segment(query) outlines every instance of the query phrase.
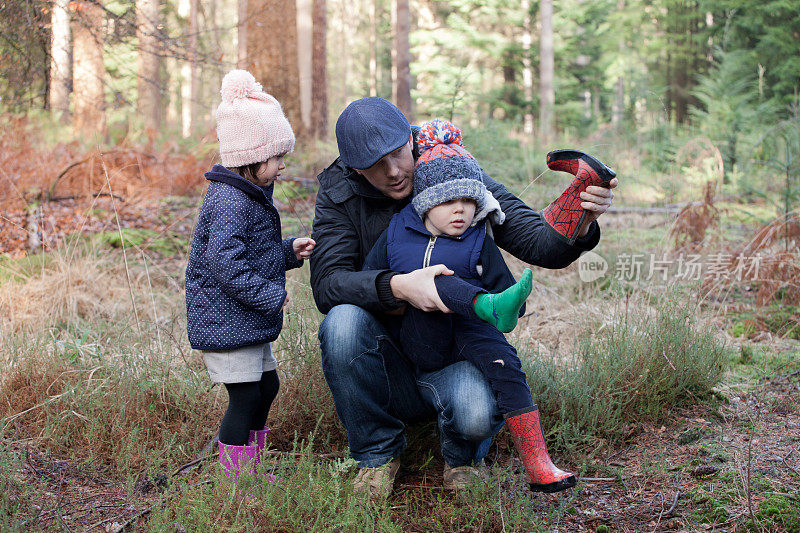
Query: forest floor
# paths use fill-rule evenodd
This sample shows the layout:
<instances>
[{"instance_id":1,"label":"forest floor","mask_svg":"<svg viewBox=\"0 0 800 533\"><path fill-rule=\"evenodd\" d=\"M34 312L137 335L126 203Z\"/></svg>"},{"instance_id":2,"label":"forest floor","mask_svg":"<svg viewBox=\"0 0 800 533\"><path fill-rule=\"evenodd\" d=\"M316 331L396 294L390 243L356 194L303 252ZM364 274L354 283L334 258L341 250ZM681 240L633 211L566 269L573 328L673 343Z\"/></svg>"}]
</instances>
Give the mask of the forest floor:
<instances>
[{"instance_id":1,"label":"forest floor","mask_svg":"<svg viewBox=\"0 0 800 533\"><path fill-rule=\"evenodd\" d=\"M632 424L623 440L588 453L571 465L554 453L557 462L580 473L578 487L556 495L530 494L521 481L521 468L502 433L487 458L492 476L488 484L455 495L441 490L442 460L433 423L414 428L394 490L387 502L364 502L347 488L354 475L340 428L324 433L319 420L310 422L322 444L303 448L303 426L296 435L290 423L277 422L273 453L285 481L278 486L257 487L265 501L284 500L307 514L307 530L500 531L800 531L800 342L761 319L742 338L730 334L742 323L744 290L707 300L703 311L730 351L728 369L710 399L664 413L657 421ZM1 421L4 479L0 484L0 524L10 530L114 531L131 530L188 531L205 529L205 524L242 530L295 531L298 527L291 517L266 516L245 490L227 490L212 461L194 461L212 434L224 403L219 390L204 395L213 412L176 457L167 449L149 450L173 458L160 464L117 471L107 466L117 451L112 445L96 465L83 451L50 436L63 423L87 419L80 407L61 407L45 419L25 420L59 399L48 391L19 409L8 400ZM176 196L162 200L127 204L108 197L43 204L35 215L45 251L57 251L71 246L67 234L75 231L91 239L117 263L139 258L168 280L142 296L158 307L154 292L173 310L182 306L181 277L200 198ZM536 346L536 352L568 352L574 346L577 326L606 313L601 286L581 284L575 266L562 272L539 271L527 318L514 334L517 342ZM606 258L634 249L659 254L669 245L667 234L674 215L608 214L603 222ZM353 526L335 527L325 519L337 510L304 507L302 479L327 473L342 482L338 493L350 505L341 513L354 513ZM31 214L19 211L3 215L10 222L0 234L0 248L5 254L5 281L23 277L46 262L23 264ZM310 224L312 197L282 203L285 234L306 233ZM309 321L300 339L315 351L316 315L306 291L299 297ZM103 327L73 341L80 359L95 346L112 351L102 343ZM717 246L741 240L750 230L733 220L720 231ZM37 317L33 315L9 323L20 331ZM308 280L305 273L290 280L293 290ZM3 398L12 398L15 384L4 383ZM192 373L201 369L198 357L188 356ZM17 358L12 345L5 345L7 362ZM511 260L512 270L519 274L522 264ZM93 374L81 384L91 390ZM170 406L162 391L161 409ZM42 321L54 313L40 310ZM291 353L291 341L279 348ZM287 404L294 392L284 392Z\"/></svg>"},{"instance_id":2,"label":"forest floor","mask_svg":"<svg viewBox=\"0 0 800 533\"><path fill-rule=\"evenodd\" d=\"M738 382L714 407L703 406L671 414L661 427L641 425L627 443L585 470L579 486L559 495L524 494L524 485L493 478L490 483L498 487L495 517L488 517L486 527L473 517L471 526L460 523L457 516L448 518L436 507L441 500L452 500L442 507L460 506L462 513L470 507L469 495L450 495L441 490L441 458L422 465L412 463L399 471L395 491L388 503L397 523L406 531L495 531L505 500L522 497L544 531L609 531L632 532L655 531L800 531L799 493L800 481L800 382L796 374L778 372L762 378ZM20 490L37 486L37 493L24 498L33 506L21 513L20 530L121 531L123 525L134 531L145 525L144 514L154 507L169 506L171 478L141 478L131 487L122 480L99 476L72 461L38 452L35 441L7 442L23 460L14 477ZM490 455L498 469L520 470L514 459L493 449ZM191 484L202 483L214 478L208 467L192 474ZM192 526L176 523L174 531L192 531Z\"/></svg>"}]
</instances>

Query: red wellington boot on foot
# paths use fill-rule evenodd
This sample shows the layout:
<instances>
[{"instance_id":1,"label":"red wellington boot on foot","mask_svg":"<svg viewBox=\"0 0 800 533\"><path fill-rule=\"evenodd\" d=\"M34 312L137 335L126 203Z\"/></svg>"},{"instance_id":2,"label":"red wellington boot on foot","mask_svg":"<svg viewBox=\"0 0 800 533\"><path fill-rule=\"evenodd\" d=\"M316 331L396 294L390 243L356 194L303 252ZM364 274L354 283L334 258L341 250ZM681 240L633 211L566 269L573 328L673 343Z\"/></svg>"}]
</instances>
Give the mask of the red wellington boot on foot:
<instances>
[{"instance_id":1,"label":"red wellington boot on foot","mask_svg":"<svg viewBox=\"0 0 800 533\"><path fill-rule=\"evenodd\" d=\"M550 493L560 491L572 487L577 483L574 475L556 468L549 457L540 424L538 407L534 406L514 411L505 415L506 423L513 437L514 442L526 470L530 489L534 491Z\"/></svg>"},{"instance_id":2,"label":"red wellington boot on foot","mask_svg":"<svg viewBox=\"0 0 800 533\"><path fill-rule=\"evenodd\" d=\"M561 196L542 211L545 221L562 237L573 245L577 237L577 233L586 215L586 211L580 207L581 201L580 194L590 185L602 186L607 187L609 182L617 175L613 170L595 158L581 151L568 149L553 151L547 154L547 164L550 169L567 172L575 176L574 180Z\"/></svg>"}]
</instances>

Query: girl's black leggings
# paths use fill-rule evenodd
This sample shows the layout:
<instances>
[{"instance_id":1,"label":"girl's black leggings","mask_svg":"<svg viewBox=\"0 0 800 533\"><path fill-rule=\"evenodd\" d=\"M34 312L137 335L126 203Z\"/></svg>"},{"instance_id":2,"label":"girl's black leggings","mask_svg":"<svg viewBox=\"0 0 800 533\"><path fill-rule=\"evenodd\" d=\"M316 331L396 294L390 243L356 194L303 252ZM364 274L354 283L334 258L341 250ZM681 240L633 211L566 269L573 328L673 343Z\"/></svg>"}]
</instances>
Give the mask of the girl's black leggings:
<instances>
[{"instance_id":1,"label":"girl's black leggings","mask_svg":"<svg viewBox=\"0 0 800 533\"><path fill-rule=\"evenodd\" d=\"M276 370L262 373L261 380L257 382L250 382L225 384L229 398L229 403L220 427L219 440L225 444L241 446L247 444L250 430L260 430L264 428L271 405L279 390L279 379Z\"/></svg>"}]
</instances>

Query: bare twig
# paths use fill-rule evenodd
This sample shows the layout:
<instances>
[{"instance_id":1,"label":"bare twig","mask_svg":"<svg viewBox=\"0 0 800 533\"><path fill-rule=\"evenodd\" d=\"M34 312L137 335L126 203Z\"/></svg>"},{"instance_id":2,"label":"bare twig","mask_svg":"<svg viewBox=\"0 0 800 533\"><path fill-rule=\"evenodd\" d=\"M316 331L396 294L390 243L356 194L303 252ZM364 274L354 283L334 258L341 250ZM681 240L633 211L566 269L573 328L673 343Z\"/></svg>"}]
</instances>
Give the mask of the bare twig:
<instances>
[{"instance_id":1,"label":"bare twig","mask_svg":"<svg viewBox=\"0 0 800 533\"><path fill-rule=\"evenodd\" d=\"M679 489L675 494L673 502L669 509L662 515L660 515L659 520L662 516L666 517L671 515L674 511L677 505L681 492Z\"/></svg>"},{"instance_id":2,"label":"bare twig","mask_svg":"<svg viewBox=\"0 0 800 533\"><path fill-rule=\"evenodd\" d=\"M142 334L141 326L138 315L131 280L124 239L117 209L112 196L112 205L114 210L117 227L120 239L120 244L122 249L125 268L129 291L137 326L137 329L140 335ZM109 192L112 192L109 174L101 152L100 157Z\"/></svg>"},{"instance_id":3,"label":"bare twig","mask_svg":"<svg viewBox=\"0 0 800 533\"><path fill-rule=\"evenodd\" d=\"M5 429L10 422L22 416L27 413L44 406L51 402L56 400L69 393L74 392L73 390L69 390L55 396L52 396L45 400L37 404L30 408L15 414L10 417L5 418L4 424L2 428L0 428L0 434L2 434Z\"/></svg>"},{"instance_id":4,"label":"bare twig","mask_svg":"<svg viewBox=\"0 0 800 533\"><path fill-rule=\"evenodd\" d=\"M424 489L437 491L440 490L446 490L441 486L428 485L414 484L400 484L395 486L400 489Z\"/></svg>"},{"instance_id":5,"label":"bare twig","mask_svg":"<svg viewBox=\"0 0 800 533\"><path fill-rule=\"evenodd\" d=\"M213 457L213 454L212 454L196 458L196 459L179 467L170 477L174 477L181 474L185 471Z\"/></svg>"},{"instance_id":6,"label":"bare twig","mask_svg":"<svg viewBox=\"0 0 800 533\"><path fill-rule=\"evenodd\" d=\"M746 495L749 515L753 525L761 532L761 528L756 520L753 509L752 500L751 474L752 468L752 443L754 435L757 416L755 421L747 408L747 414L751 424L750 433L748 441L746 480ZM757 409L757 405L753 408Z\"/></svg>"},{"instance_id":7,"label":"bare twig","mask_svg":"<svg viewBox=\"0 0 800 533\"><path fill-rule=\"evenodd\" d=\"M150 277L146 258L144 253L142 251L142 257L145 268L146 276L150 293L153 311L153 317L154 323L156 330L158 343L160 352L163 354L163 343L162 345L160 330L158 322L158 318L157 309Z\"/></svg>"},{"instance_id":8,"label":"bare twig","mask_svg":"<svg viewBox=\"0 0 800 533\"><path fill-rule=\"evenodd\" d=\"M506 527L504 518L503 507L502 494L501 490L500 483L498 483L498 497L500 516L501 517L502 531L505 533L506 531Z\"/></svg>"}]
</instances>

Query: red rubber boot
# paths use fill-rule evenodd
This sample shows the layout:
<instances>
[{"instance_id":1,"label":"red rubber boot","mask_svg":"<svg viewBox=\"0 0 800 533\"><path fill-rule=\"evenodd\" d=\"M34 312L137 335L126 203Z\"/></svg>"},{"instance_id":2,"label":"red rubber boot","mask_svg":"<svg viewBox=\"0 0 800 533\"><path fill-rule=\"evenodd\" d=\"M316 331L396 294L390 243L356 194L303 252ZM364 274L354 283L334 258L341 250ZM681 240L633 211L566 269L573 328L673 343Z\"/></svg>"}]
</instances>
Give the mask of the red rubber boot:
<instances>
[{"instance_id":1,"label":"red rubber boot","mask_svg":"<svg viewBox=\"0 0 800 533\"><path fill-rule=\"evenodd\" d=\"M595 158L583 152L576 150L567 149L553 151L547 154L547 164L550 169L567 172L575 176L574 180L561 196L542 211L545 221L563 238L570 244L574 244L577 237L577 233L586 215L586 211L581 208L581 201L580 194L590 185L603 186L607 187L609 182L617 175L613 170Z\"/></svg>"},{"instance_id":2,"label":"red rubber boot","mask_svg":"<svg viewBox=\"0 0 800 533\"><path fill-rule=\"evenodd\" d=\"M549 457L540 424L538 407L534 406L511 412L505 415L505 421L513 437L514 442L526 470L530 489L533 491L550 493L557 492L572 487L577 483L574 475L556 468Z\"/></svg>"}]
</instances>

